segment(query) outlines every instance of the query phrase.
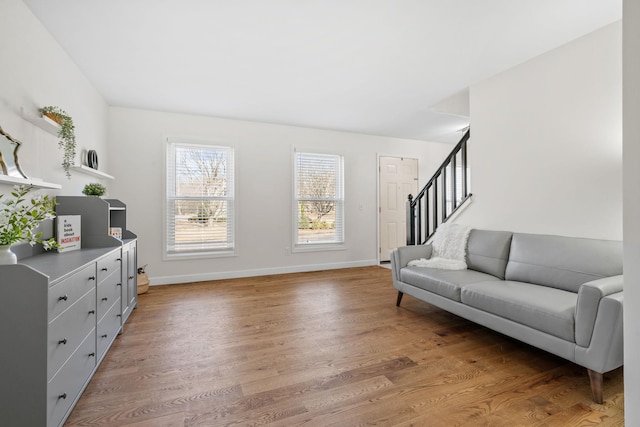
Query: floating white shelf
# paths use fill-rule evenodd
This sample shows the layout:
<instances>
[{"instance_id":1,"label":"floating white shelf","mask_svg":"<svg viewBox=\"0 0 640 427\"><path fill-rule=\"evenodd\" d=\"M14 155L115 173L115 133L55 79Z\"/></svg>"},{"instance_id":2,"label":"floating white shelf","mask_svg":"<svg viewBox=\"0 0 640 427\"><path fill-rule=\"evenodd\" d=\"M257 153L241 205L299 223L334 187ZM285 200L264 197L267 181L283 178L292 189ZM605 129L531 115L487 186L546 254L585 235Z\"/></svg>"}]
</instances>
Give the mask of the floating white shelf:
<instances>
[{"instance_id":1,"label":"floating white shelf","mask_svg":"<svg viewBox=\"0 0 640 427\"><path fill-rule=\"evenodd\" d=\"M19 177L10 176L4 175L0 175L0 184L19 185L32 185L33 187L47 189L62 189L61 185L38 180L34 179L27 179Z\"/></svg>"},{"instance_id":2,"label":"floating white shelf","mask_svg":"<svg viewBox=\"0 0 640 427\"><path fill-rule=\"evenodd\" d=\"M114 177L110 175L95 169L93 169L87 166L83 165L77 165L71 167L72 170L96 177L107 179L111 179L111 180L115 179Z\"/></svg>"},{"instance_id":3,"label":"floating white shelf","mask_svg":"<svg viewBox=\"0 0 640 427\"><path fill-rule=\"evenodd\" d=\"M24 119L30 122L40 128L56 136L57 136L60 128L59 124L47 117L42 115L38 112L32 114L22 108L21 112Z\"/></svg>"}]
</instances>

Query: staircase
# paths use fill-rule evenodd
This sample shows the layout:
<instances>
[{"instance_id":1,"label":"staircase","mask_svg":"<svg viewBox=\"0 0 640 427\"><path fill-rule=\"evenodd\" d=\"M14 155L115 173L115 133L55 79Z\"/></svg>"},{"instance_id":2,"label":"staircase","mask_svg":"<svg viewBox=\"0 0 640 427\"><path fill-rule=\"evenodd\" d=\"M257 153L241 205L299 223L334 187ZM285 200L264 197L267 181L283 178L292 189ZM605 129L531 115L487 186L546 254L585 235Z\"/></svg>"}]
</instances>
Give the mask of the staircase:
<instances>
[{"instance_id":1,"label":"staircase","mask_svg":"<svg viewBox=\"0 0 640 427\"><path fill-rule=\"evenodd\" d=\"M435 232L439 225L447 221L472 195L469 191L469 171L467 159L467 142L470 137L470 130L467 131L455 147L424 187L415 198L409 193L407 204L407 245L425 244Z\"/></svg>"}]
</instances>

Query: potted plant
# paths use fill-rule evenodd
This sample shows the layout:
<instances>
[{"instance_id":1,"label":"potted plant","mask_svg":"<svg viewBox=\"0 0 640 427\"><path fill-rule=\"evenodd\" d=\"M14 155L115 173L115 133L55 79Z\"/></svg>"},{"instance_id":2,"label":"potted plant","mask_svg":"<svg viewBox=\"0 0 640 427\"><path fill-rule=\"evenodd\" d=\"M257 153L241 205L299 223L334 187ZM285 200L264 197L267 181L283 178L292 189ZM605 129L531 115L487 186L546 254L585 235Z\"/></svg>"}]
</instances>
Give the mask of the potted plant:
<instances>
[{"instance_id":1,"label":"potted plant","mask_svg":"<svg viewBox=\"0 0 640 427\"><path fill-rule=\"evenodd\" d=\"M17 257L11 250L11 245L20 242L25 241L32 245L40 242L46 250L58 248L58 244L54 238L43 240L41 232L34 231L43 220L55 218L55 200L46 195L39 195L27 200L26 196L32 188L31 186L15 186L10 195L14 197L7 201L1 200L5 194L0 194L0 264L17 264Z\"/></svg>"},{"instance_id":2,"label":"potted plant","mask_svg":"<svg viewBox=\"0 0 640 427\"><path fill-rule=\"evenodd\" d=\"M89 196L96 196L100 197L106 193L106 189L102 184L98 183L90 183L86 185L85 186L82 191L83 194Z\"/></svg>"},{"instance_id":3,"label":"potted plant","mask_svg":"<svg viewBox=\"0 0 640 427\"><path fill-rule=\"evenodd\" d=\"M70 178L70 167L74 164L76 152L75 129L73 119L62 109L56 106L46 106L40 109L41 114L45 115L60 125L58 132L58 136L60 140L58 147L64 149L64 152L62 165L68 178Z\"/></svg>"}]
</instances>

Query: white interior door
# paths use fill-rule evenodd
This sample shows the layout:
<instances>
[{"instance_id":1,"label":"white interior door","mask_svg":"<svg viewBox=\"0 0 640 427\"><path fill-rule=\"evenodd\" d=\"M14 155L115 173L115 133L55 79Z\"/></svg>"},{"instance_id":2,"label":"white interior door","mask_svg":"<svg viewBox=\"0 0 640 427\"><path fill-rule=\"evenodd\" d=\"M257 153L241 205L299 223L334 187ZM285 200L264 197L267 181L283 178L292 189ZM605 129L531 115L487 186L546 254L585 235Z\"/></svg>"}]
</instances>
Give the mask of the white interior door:
<instances>
[{"instance_id":1,"label":"white interior door","mask_svg":"<svg viewBox=\"0 0 640 427\"><path fill-rule=\"evenodd\" d=\"M397 247L406 245L406 202L409 194L416 195L418 187L418 160L409 158L381 157L379 158L380 224L380 261L390 261L390 250Z\"/></svg>"}]
</instances>

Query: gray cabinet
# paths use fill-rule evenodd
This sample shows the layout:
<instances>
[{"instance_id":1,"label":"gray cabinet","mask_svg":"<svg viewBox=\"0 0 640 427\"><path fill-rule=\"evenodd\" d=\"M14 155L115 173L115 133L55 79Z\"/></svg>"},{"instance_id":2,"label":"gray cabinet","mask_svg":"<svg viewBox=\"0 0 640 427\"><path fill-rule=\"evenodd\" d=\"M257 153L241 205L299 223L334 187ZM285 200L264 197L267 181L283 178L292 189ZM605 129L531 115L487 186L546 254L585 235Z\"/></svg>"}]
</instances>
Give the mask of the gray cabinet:
<instances>
[{"instance_id":1,"label":"gray cabinet","mask_svg":"<svg viewBox=\"0 0 640 427\"><path fill-rule=\"evenodd\" d=\"M126 220L126 205L121 201L114 199L103 199L98 197L76 196L57 196L56 200L58 204L56 208L57 215L82 215L81 223L82 247L99 247L108 246L113 244L112 239L114 239L122 244L137 238L136 235L127 229ZM122 239L115 239L109 235L109 230L114 227L122 229Z\"/></svg>"},{"instance_id":2,"label":"gray cabinet","mask_svg":"<svg viewBox=\"0 0 640 427\"><path fill-rule=\"evenodd\" d=\"M0 339L3 343L0 350L0 424L16 426L37 426L58 427L64 422L137 303L137 237L126 228L126 205L116 200L106 200L94 197L77 197L61 196L57 198L57 215L81 215L82 249L63 253L32 251L22 251L17 265L0 265ZM122 240L109 235L109 227L122 227Z\"/></svg>"},{"instance_id":3,"label":"gray cabinet","mask_svg":"<svg viewBox=\"0 0 640 427\"><path fill-rule=\"evenodd\" d=\"M133 309L137 304L137 240L133 240L124 244L122 248L123 254L122 258L123 262L122 267L122 275L121 280L122 284L121 295L121 301L122 323L126 322Z\"/></svg>"},{"instance_id":4,"label":"gray cabinet","mask_svg":"<svg viewBox=\"0 0 640 427\"><path fill-rule=\"evenodd\" d=\"M120 325L124 324L137 304L137 236L127 228L127 213L126 204L116 199L104 199L97 197L73 196L60 196L56 198L58 204L55 211L60 215L81 215L81 225L82 247L92 247L118 244L122 247L120 288L120 304L119 313ZM122 232L122 239L117 239L109 235L109 230L114 227L120 228Z\"/></svg>"},{"instance_id":5,"label":"gray cabinet","mask_svg":"<svg viewBox=\"0 0 640 427\"><path fill-rule=\"evenodd\" d=\"M28 426L60 426L69 413L120 329L120 290L121 264L113 261L122 257L121 246L80 250L63 254L46 253L19 260L18 265L0 265L0 299L3 303L0 312L0 338L3 342L0 352L0 410L3 425ZM115 298L110 308L100 304L100 298ZM100 269L113 264L111 275L100 274ZM100 338L97 332L107 336ZM118 287L115 292L109 289Z\"/></svg>"}]
</instances>

